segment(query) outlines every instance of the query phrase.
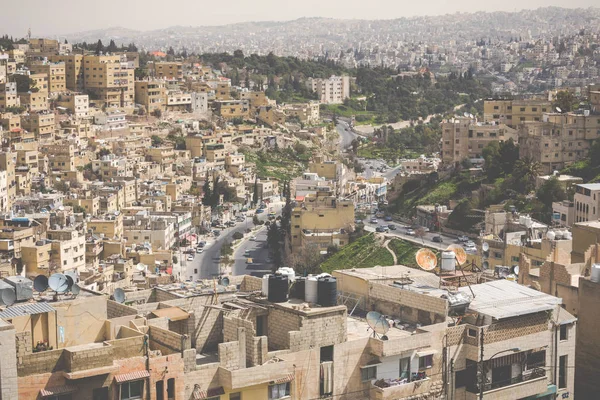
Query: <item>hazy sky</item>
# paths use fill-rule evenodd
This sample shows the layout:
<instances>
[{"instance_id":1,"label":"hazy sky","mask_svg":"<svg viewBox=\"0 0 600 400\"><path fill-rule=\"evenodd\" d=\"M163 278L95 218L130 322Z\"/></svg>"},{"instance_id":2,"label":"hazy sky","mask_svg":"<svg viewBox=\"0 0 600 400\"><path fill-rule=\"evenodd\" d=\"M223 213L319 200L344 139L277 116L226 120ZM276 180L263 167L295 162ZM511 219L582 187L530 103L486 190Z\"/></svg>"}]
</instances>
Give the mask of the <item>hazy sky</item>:
<instances>
[{"instance_id":1,"label":"hazy sky","mask_svg":"<svg viewBox=\"0 0 600 400\"><path fill-rule=\"evenodd\" d=\"M32 36L55 35L119 26L140 30L149 30L177 25L217 25L247 21L288 20L303 17L315 17L385 19L422 15L434 15L470 11L513 11L526 7L530 9L547 6L578 7L598 6L598 0L506 0L492 4L484 0L431 0L424 2L405 0L302 0L298 1L282 0L239 0L217 1L193 0L63 0L51 2L44 0L0 0L3 4L0 13L0 32L21 37L26 35L27 29L31 26Z\"/></svg>"}]
</instances>

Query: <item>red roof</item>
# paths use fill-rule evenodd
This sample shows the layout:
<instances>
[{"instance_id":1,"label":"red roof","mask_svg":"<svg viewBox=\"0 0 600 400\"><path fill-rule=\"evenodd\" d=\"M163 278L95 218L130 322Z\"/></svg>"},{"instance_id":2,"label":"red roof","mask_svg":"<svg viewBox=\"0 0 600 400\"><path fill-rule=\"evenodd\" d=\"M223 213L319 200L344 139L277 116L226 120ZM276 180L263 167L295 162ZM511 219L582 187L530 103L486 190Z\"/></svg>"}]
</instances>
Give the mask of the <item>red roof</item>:
<instances>
[{"instance_id":1,"label":"red roof","mask_svg":"<svg viewBox=\"0 0 600 400\"><path fill-rule=\"evenodd\" d=\"M40 391L40 395L43 397L55 396L73 393L77 391L77 387L69 385L62 385L64 386L59 386L51 388L43 389Z\"/></svg>"},{"instance_id":2,"label":"red roof","mask_svg":"<svg viewBox=\"0 0 600 400\"><path fill-rule=\"evenodd\" d=\"M150 375L149 371L145 370L140 370L142 371L137 371L129 373L117 375L115 377L116 382L119 384L126 382L139 380L144 379L150 377Z\"/></svg>"}]
</instances>

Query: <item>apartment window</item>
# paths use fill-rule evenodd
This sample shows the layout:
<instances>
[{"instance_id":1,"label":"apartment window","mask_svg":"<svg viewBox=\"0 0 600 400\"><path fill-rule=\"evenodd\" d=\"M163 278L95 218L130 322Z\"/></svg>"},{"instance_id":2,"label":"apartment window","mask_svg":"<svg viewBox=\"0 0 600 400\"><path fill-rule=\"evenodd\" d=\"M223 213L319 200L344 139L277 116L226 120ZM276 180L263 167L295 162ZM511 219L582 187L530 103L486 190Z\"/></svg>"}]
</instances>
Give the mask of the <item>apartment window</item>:
<instances>
[{"instance_id":1,"label":"apartment window","mask_svg":"<svg viewBox=\"0 0 600 400\"><path fill-rule=\"evenodd\" d=\"M560 356L559 365L559 389L562 389L567 387L567 372L568 364L567 366L568 356L566 355L562 356Z\"/></svg>"},{"instance_id":2,"label":"apartment window","mask_svg":"<svg viewBox=\"0 0 600 400\"><path fill-rule=\"evenodd\" d=\"M100 387L102 388L97 388L93 389L92 396L92 400L108 400L109 398L108 394L109 392L109 388L107 387Z\"/></svg>"},{"instance_id":3,"label":"apartment window","mask_svg":"<svg viewBox=\"0 0 600 400\"><path fill-rule=\"evenodd\" d=\"M563 341L568 339L568 325L566 324L564 324L560 326L560 340Z\"/></svg>"},{"instance_id":4,"label":"apartment window","mask_svg":"<svg viewBox=\"0 0 600 400\"><path fill-rule=\"evenodd\" d=\"M470 328L467 330L467 334L469 337L473 337L473 338L477 337L477 330L472 328Z\"/></svg>"},{"instance_id":5,"label":"apartment window","mask_svg":"<svg viewBox=\"0 0 600 400\"><path fill-rule=\"evenodd\" d=\"M518 263L519 261L519 256L512 256L511 259L512 262L514 262Z\"/></svg>"},{"instance_id":6,"label":"apartment window","mask_svg":"<svg viewBox=\"0 0 600 400\"><path fill-rule=\"evenodd\" d=\"M533 107L532 110L532 112L537 112L537 108L535 107Z\"/></svg>"},{"instance_id":7,"label":"apartment window","mask_svg":"<svg viewBox=\"0 0 600 400\"><path fill-rule=\"evenodd\" d=\"M422 357L419 357L419 369L424 369L431 368L433 364L433 355L426 355Z\"/></svg>"},{"instance_id":8,"label":"apartment window","mask_svg":"<svg viewBox=\"0 0 600 400\"><path fill-rule=\"evenodd\" d=\"M455 142L457 144L459 144L459 139L456 139Z\"/></svg>"},{"instance_id":9,"label":"apartment window","mask_svg":"<svg viewBox=\"0 0 600 400\"><path fill-rule=\"evenodd\" d=\"M236 392L238 393L233 393L229 394L229 400L240 400L242 399L241 394L240 392Z\"/></svg>"},{"instance_id":10,"label":"apartment window","mask_svg":"<svg viewBox=\"0 0 600 400\"><path fill-rule=\"evenodd\" d=\"M523 122L525 121L525 117L520 117L520 121Z\"/></svg>"},{"instance_id":11,"label":"apartment window","mask_svg":"<svg viewBox=\"0 0 600 400\"><path fill-rule=\"evenodd\" d=\"M127 382L120 385L120 400L133 400L142 399L143 389L143 383L142 379L137 381Z\"/></svg>"},{"instance_id":12,"label":"apartment window","mask_svg":"<svg viewBox=\"0 0 600 400\"><path fill-rule=\"evenodd\" d=\"M526 111L525 110L525 107L521 107L520 110L522 112Z\"/></svg>"},{"instance_id":13,"label":"apartment window","mask_svg":"<svg viewBox=\"0 0 600 400\"><path fill-rule=\"evenodd\" d=\"M167 398L170 400L174 400L175 398L175 378L169 378L167 382Z\"/></svg>"},{"instance_id":14,"label":"apartment window","mask_svg":"<svg viewBox=\"0 0 600 400\"><path fill-rule=\"evenodd\" d=\"M502 254L499 252L494 252L493 255L493 257L497 259L501 259L502 258Z\"/></svg>"},{"instance_id":15,"label":"apartment window","mask_svg":"<svg viewBox=\"0 0 600 400\"><path fill-rule=\"evenodd\" d=\"M499 106L494 106L494 110L498 110L499 108Z\"/></svg>"},{"instance_id":16,"label":"apartment window","mask_svg":"<svg viewBox=\"0 0 600 400\"><path fill-rule=\"evenodd\" d=\"M526 369L531 369L535 368L544 367L546 364L546 350L541 350L543 351L539 351L533 352L527 355L526 362Z\"/></svg>"},{"instance_id":17,"label":"apartment window","mask_svg":"<svg viewBox=\"0 0 600 400\"><path fill-rule=\"evenodd\" d=\"M273 400L282 399L290 396L290 384L289 382L287 383L269 385L268 390L268 400Z\"/></svg>"},{"instance_id":18,"label":"apartment window","mask_svg":"<svg viewBox=\"0 0 600 400\"><path fill-rule=\"evenodd\" d=\"M369 381L377 378L377 367L376 365L374 366L369 366L361 367L361 379L364 383L364 381Z\"/></svg>"}]
</instances>

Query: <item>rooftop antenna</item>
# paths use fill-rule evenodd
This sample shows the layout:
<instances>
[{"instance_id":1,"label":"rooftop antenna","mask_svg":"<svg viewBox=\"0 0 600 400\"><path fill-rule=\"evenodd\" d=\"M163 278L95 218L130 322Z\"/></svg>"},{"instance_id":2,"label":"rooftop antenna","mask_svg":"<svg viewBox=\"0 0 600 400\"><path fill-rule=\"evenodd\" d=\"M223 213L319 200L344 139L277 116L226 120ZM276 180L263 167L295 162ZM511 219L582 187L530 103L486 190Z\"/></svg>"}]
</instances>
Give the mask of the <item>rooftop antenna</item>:
<instances>
[{"instance_id":1,"label":"rooftop antenna","mask_svg":"<svg viewBox=\"0 0 600 400\"><path fill-rule=\"evenodd\" d=\"M366 316L366 320L369 327L373 332L373 338L379 338L383 340L387 340L387 336L384 335L390 330L390 326L387 320L383 315L378 312L374 311L370 311ZM377 336L380 335L380 337Z\"/></svg>"},{"instance_id":2,"label":"rooftop antenna","mask_svg":"<svg viewBox=\"0 0 600 400\"><path fill-rule=\"evenodd\" d=\"M113 294L114 301L115 301L118 303L123 303L125 300L125 292L120 288L116 288Z\"/></svg>"},{"instance_id":3,"label":"rooftop antenna","mask_svg":"<svg viewBox=\"0 0 600 400\"><path fill-rule=\"evenodd\" d=\"M437 265L437 257L435 253L431 250L426 248L422 248L417 251L415 256L418 266L422 269L426 271L432 271Z\"/></svg>"},{"instance_id":4,"label":"rooftop antenna","mask_svg":"<svg viewBox=\"0 0 600 400\"><path fill-rule=\"evenodd\" d=\"M34 288L36 291L41 293L48 289L49 285L49 283L48 278L44 275L39 275L34 279L33 284Z\"/></svg>"}]
</instances>

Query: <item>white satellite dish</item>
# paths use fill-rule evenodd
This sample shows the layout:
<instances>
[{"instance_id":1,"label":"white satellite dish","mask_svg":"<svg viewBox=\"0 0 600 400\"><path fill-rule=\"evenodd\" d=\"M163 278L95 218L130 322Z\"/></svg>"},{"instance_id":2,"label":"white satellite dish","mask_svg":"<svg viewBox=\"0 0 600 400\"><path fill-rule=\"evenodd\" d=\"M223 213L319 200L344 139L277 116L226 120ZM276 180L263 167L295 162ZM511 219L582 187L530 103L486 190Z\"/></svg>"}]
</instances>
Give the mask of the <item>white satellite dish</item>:
<instances>
[{"instance_id":1,"label":"white satellite dish","mask_svg":"<svg viewBox=\"0 0 600 400\"><path fill-rule=\"evenodd\" d=\"M147 270L147 265L146 265L142 263L138 263L136 266L136 270L140 272L143 272Z\"/></svg>"},{"instance_id":2,"label":"white satellite dish","mask_svg":"<svg viewBox=\"0 0 600 400\"><path fill-rule=\"evenodd\" d=\"M123 303L125 300L125 292L120 288L116 288L113 295L114 301L115 301L119 303Z\"/></svg>"},{"instance_id":3,"label":"white satellite dish","mask_svg":"<svg viewBox=\"0 0 600 400\"><path fill-rule=\"evenodd\" d=\"M482 245L482 249L485 253L486 252L489 250L489 244L487 242L483 242Z\"/></svg>"},{"instance_id":4,"label":"white satellite dish","mask_svg":"<svg viewBox=\"0 0 600 400\"><path fill-rule=\"evenodd\" d=\"M385 335L389 330L390 326L387 320L384 316L379 313L375 311L371 311L367 314L366 319L369 326L373 331L374 338L377 334L381 335Z\"/></svg>"},{"instance_id":5,"label":"white satellite dish","mask_svg":"<svg viewBox=\"0 0 600 400\"><path fill-rule=\"evenodd\" d=\"M556 110L558 113L562 113L562 112L561 108L557 107L556 106Z\"/></svg>"},{"instance_id":6,"label":"white satellite dish","mask_svg":"<svg viewBox=\"0 0 600 400\"><path fill-rule=\"evenodd\" d=\"M60 273L56 273L51 275L48 281L49 287L53 290L58 293L63 293L69 290L69 281L66 276Z\"/></svg>"}]
</instances>

